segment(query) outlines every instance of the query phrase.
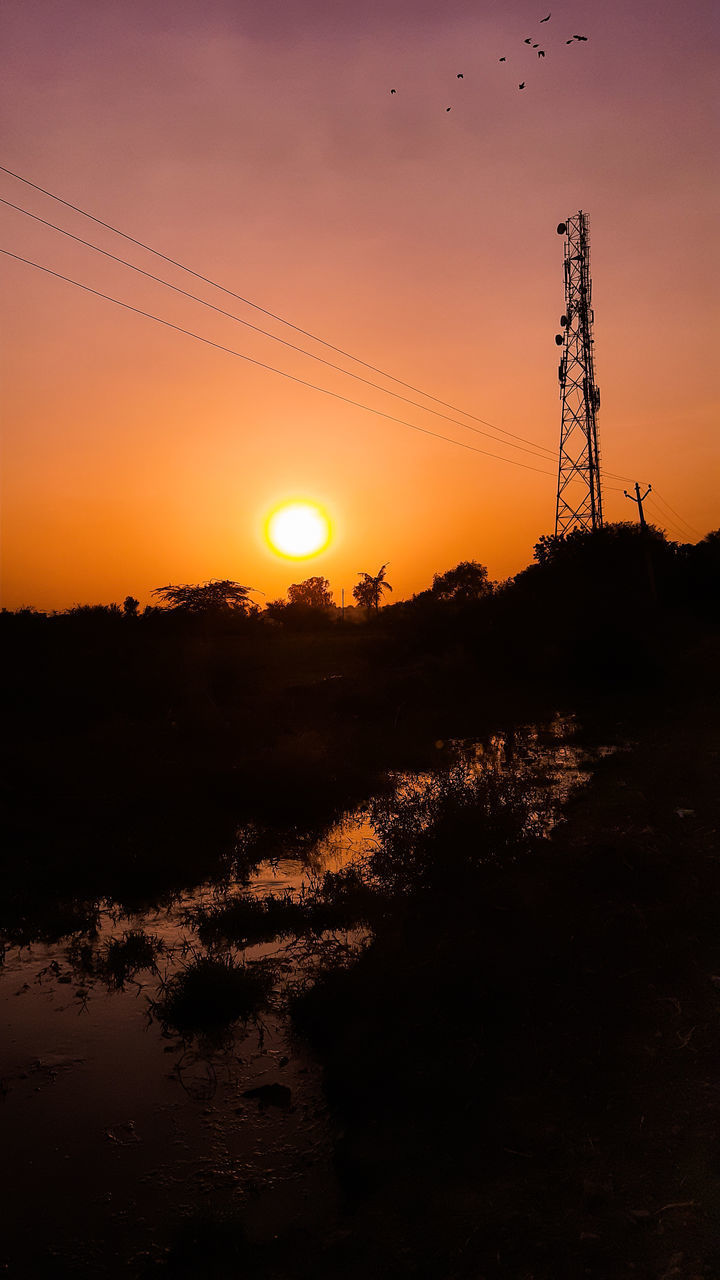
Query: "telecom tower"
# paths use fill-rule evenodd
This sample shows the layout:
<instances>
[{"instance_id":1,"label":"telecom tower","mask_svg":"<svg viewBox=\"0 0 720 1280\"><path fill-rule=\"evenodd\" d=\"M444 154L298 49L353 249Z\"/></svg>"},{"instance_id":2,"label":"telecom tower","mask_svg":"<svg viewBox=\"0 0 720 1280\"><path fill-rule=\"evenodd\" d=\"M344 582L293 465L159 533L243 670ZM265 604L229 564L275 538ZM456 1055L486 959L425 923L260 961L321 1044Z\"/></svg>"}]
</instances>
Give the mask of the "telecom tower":
<instances>
[{"instance_id":1,"label":"telecom tower","mask_svg":"<svg viewBox=\"0 0 720 1280\"><path fill-rule=\"evenodd\" d=\"M555 341L563 350L558 372L562 409L555 529L555 536L562 535L575 528L587 530L599 528L603 525L598 438L596 418L600 403L600 393L595 383L592 327L595 315L592 310L588 218L580 211L557 227L558 234L565 236L564 251L565 313L561 318L562 333L556 335Z\"/></svg>"}]
</instances>

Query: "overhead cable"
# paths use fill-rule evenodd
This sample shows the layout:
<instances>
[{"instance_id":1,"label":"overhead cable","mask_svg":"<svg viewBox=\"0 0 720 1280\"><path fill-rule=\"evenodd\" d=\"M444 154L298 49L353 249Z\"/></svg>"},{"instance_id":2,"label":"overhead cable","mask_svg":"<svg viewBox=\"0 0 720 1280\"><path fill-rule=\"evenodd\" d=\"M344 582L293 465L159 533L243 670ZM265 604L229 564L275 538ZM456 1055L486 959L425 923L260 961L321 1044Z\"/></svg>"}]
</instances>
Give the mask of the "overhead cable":
<instances>
[{"instance_id":1,"label":"overhead cable","mask_svg":"<svg viewBox=\"0 0 720 1280\"><path fill-rule=\"evenodd\" d=\"M340 393L314 383L228 347L147 311L102 292L92 287L4 248L0 248L0 253L16 261L21 262L90 294L157 323L203 344L285 378L291 381L374 415L466 450L541 474L554 476L554 472L544 471L520 460L507 458L462 441L444 435L352 399Z\"/></svg>"},{"instance_id":2,"label":"overhead cable","mask_svg":"<svg viewBox=\"0 0 720 1280\"><path fill-rule=\"evenodd\" d=\"M80 206L74 204L46 188L35 183L5 166L0 165L0 171L57 202L135 245L231 297L275 320L305 337L381 376L453 412L458 413L513 439L521 442L551 460L555 460L556 452L544 445L501 427L470 412L459 408L394 376L366 361L325 340L279 315L255 303L234 291L189 267L159 250L128 234L111 224L97 217ZM601 473L611 479L630 482L630 477L607 471L600 466ZM478 431L467 423L457 423L457 419L447 419L468 430ZM348 376L359 378L347 370L340 370ZM395 396L397 393L381 388L387 394ZM93 245L88 246L102 253L106 252ZM274 335L267 335L280 342L285 341ZM321 360L305 350L303 353L316 359ZM248 325L247 321L242 321L239 317L233 316L239 322ZM425 406L419 406L429 412L437 413ZM49 223L45 224L56 230L63 231ZM169 287L176 288L165 281L160 281ZM207 306L213 305L197 298ZM367 385L377 386L370 381ZM446 417L445 413L437 416ZM130 267L134 264L124 263ZM284 343L290 347L294 344ZM30 214L27 216L36 217L36 215ZM68 231L62 234L71 235ZM488 434L481 431L477 434ZM138 272L142 269L134 267ZM302 351L302 347L294 349ZM414 401L406 401L414 405ZM2 203L10 204L9 200ZM19 211L27 213L26 209ZM115 255L107 254L110 258ZM42 222L46 220L36 218ZM399 399L406 399L400 395ZM188 294L189 298L195 296ZM71 237L79 240L79 237ZM89 242L79 241L86 244Z\"/></svg>"},{"instance_id":3,"label":"overhead cable","mask_svg":"<svg viewBox=\"0 0 720 1280\"><path fill-rule=\"evenodd\" d=\"M0 165L0 171L28 186L126 240L218 290L342 356L394 382L408 390L432 400L455 413L460 413L495 430L543 450L548 448L455 406L400 379L348 352L219 283L92 214L88 211L24 177L6 166Z\"/></svg>"},{"instance_id":4,"label":"overhead cable","mask_svg":"<svg viewBox=\"0 0 720 1280\"><path fill-rule=\"evenodd\" d=\"M523 451L548 461L554 456L551 450L541 445L527 446L500 439L489 432L463 422L443 412L422 404L372 381L258 326L170 282L31 212L1 197L0 203L18 212L72 240L170 290L258 333L343 375L351 378L422 411L427 412L503 445Z\"/></svg>"},{"instance_id":5,"label":"overhead cable","mask_svg":"<svg viewBox=\"0 0 720 1280\"><path fill-rule=\"evenodd\" d=\"M702 536L698 530L686 520L676 511L670 505L664 497L653 487L653 492L658 500L684 525L692 532L696 534L699 538Z\"/></svg>"}]
</instances>

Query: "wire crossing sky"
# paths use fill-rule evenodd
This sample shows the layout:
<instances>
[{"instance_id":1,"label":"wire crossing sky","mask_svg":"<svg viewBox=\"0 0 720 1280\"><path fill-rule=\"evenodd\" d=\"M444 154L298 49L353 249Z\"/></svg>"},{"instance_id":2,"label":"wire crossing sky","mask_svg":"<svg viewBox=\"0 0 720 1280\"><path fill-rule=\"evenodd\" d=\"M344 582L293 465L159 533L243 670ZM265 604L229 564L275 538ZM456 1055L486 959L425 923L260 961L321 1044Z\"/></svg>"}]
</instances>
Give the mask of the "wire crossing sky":
<instances>
[{"instance_id":1,"label":"wire crossing sky","mask_svg":"<svg viewBox=\"0 0 720 1280\"><path fill-rule=\"evenodd\" d=\"M148 312L54 271L48 267L13 254L8 250L0 248L0 253L41 271L62 281L144 318L165 326L187 337L210 346L227 355L250 362L267 371L289 379L297 384L338 399L351 406L376 415L389 421L433 437L447 443L487 457L545 475L553 475L551 471L543 471L519 460L492 453L465 442L441 435L426 428L391 415L379 409L375 409L319 385L311 383L285 371L254 359L246 354L222 345L154 314Z\"/></svg>"},{"instance_id":2,"label":"wire crossing sky","mask_svg":"<svg viewBox=\"0 0 720 1280\"><path fill-rule=\"evenodd\" d=\"M461 427L492 439L509 447L518 448L535 455L553 458L553 452L542 445L536 445L529 441L524 445L516 445L509 441L505 441L487 431L483 431L471 425L409 398L342 367L322 357L265 330L219 307L214 304L155 275L122 258L103 249L46 220L39 217L5 199L0 198L0 203L19 212L73 240L145 277L230 319L290 349L298 352L332 369L406 403L425 412L429 412ZM385 377L392 378L392 375L384 374ZM29 264L37 267L39 264ZM504 433L509 436L513 433ZM503 430L496 427L495 430ZM39 269L48 270L43 267Z\"/></svg>"},{"instance_id":3,"label":"wire crossing sky","mask_svg":"<svg viewBox=\"0 0 720 1280\"><path fill-rule=\"evenodd\" d=\"M129 236L111 224L99 219L89 212L49 191L1 165L0 171L34 189L69 208L142 249L189 274L199 280L217 289L231 297L264 314L327 348L400 385L452 410L456 413L463 413L468 416L509 436L513 436L513 432L508 432L492 423L459 409L416 387L403 381L333 344L311 333L288 320L245 298L217 282L179 262L160 251L133 237ZM40 222L63 234L67 235L97 252L104 253L110 257L114 256L65 230L2 198L1 203ZM271 336L274 340L289 346L294 346L277 335L271 335L237 316L233 316L239 323L244 324L251 328L255 328L266 336ZM323 363L329 364L333 368L339 367L296 346L292 349L300 350ZM136 271L143 271L138 267L129 263L124 259L116 257L115 260L120 262ZM197 301L202 301L204 305L212 307L215 305L186 292L185 294ZM535 444L531 441L523 441L543 451L545 446ZM172 288L178 288L167 281L158 281ZM360 377L358 380L363 381L372 386L378 385ZM350 377L359 377L349 371L345 371ZM523 437L514 436L515 439L523 440ZM231 315L227 311L222 314ZM159 280L154 275L152 279ZM386 393L396 395L390 391ZM468 425L467 429L474 429ZM151 273L141 272L147 275ZM177 292L185 292L178 289ZM218 311L222 310L214 307ZM406 397L397 397L402 399Z\"/></svg>"}]
</instances>

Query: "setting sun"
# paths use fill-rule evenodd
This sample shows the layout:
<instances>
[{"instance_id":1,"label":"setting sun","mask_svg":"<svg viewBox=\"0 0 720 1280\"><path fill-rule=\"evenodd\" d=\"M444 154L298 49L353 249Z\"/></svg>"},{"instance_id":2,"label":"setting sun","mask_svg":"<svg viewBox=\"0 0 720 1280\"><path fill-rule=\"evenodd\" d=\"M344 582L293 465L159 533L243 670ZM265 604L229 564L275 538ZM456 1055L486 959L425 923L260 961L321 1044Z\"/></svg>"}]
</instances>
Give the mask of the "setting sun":
<instances>
[{"instance_id":1,"label":"setting sun","mask_svg":"<svg viewBox=\"0 0 720 1280\"><path fill-rule=\"evenodd\" d=\"M331 525L328 517L318 504L308 501L292 501L283 503L269 515L266 525L266 538L269 546L276 554L293 559L303 559L316 555L326 548L331 538Z\"/></svg>"}]
</instances>

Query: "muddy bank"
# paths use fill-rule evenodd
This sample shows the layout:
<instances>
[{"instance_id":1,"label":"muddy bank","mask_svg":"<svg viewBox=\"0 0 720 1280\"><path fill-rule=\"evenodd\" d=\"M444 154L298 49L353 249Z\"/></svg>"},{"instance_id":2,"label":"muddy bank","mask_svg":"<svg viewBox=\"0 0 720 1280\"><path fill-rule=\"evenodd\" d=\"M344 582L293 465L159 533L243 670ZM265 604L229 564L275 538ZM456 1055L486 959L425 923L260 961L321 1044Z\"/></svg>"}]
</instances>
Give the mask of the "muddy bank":
<instances>
[{"instance_id":1,"label":"muddy bank","mask_svg":"<svg viewBox=\"0 0 720 1280\"><path fill-rule=\"evenodd\" d=\"M297 1018L325 1059L328 1096L342 1132L335 1157L367 1263L386 1275L540 1278L714 1276L720 1269L720 1171L716 1138L720 1099L720 988L718 813L720 747L717 694L688 701L686 687L653 716L625 714L621 732L632 731L634 747L599 763L590 787L570 801L567 823L534 862L480 870L473 896L411 900L349 972L329 975L300 1005Z\"/></svg>"}]
</instances>

